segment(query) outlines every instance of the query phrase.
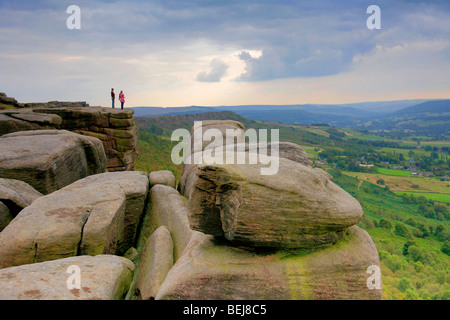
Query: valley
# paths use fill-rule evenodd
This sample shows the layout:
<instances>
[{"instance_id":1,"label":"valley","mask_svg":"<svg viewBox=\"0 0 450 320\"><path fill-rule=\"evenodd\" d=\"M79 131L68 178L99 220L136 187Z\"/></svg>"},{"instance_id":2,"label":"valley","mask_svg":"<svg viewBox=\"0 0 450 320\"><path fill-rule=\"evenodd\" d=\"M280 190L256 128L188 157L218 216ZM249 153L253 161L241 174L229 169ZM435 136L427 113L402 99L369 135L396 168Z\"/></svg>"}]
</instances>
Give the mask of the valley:
<instances>
[{"instance_id":1,"label":"valley","mask_svg":"<svg viewBox=\"0 0 450 320\"><path fill-rule=\"evenodd\" d=\"M316 167L320 167L333 175L335 183L349 193L359 201L364 211L364 216L358 225L368 231L377 246L381 261L383 284L383 299L391 300L414 299L450 300L449 274L450 258L449 224L450 216L450 183L449 174L450 156L448 150L449 140L438 140L434 137L411 135L402 138L394 135L380 135L375 132L361 131L354 128L339 128L328 125L310 126L287 124L248 119L232 111L224 111L152 117L137 117L139 158L135 170L151 171L158 170L171 170L179 181L183 166L171 163L170 152L177 143L170 140L170 133L177 128L191 128L194 121L231 119L242 122L247 128L264 129L279 129L281 141L293 142L302 146Z\"/></svg>"}]
</instances>

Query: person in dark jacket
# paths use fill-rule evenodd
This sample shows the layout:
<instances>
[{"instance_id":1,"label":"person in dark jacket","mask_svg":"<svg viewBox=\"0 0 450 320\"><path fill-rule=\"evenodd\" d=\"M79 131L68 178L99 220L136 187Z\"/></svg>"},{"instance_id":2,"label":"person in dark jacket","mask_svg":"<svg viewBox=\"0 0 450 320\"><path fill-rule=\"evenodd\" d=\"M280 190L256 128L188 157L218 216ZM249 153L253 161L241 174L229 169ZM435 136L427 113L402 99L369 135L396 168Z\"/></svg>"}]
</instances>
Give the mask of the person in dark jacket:
<instances>
[{"instance_id":1,"label":"person in dark jacket","mask_svg":"<svg viewBox=\"0 0 450 320\"><path fill-rule=\"evenodd\" d=\"M112 107L113 108L115 108L115 95L113 87L111 90Z\"/></svg>"}]
</instances>

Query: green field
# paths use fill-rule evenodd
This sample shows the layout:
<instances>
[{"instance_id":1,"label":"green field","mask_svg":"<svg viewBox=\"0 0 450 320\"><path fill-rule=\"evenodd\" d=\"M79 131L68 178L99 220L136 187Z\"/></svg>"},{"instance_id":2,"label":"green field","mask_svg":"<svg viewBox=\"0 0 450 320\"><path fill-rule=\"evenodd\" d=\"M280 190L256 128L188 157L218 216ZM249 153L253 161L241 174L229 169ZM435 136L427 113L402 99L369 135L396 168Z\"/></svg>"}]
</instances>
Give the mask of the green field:
<instances>
[{"instance_id":1,"label":"green field","mask_svg":"<svg viewBox=\"0 0 450 320\"><path fill-rule=\"evenodd\" d=\"M362 140L381 141L386 140L384 139L386 138L375 135L367 134L351 129L346 128L344 129L339 129L344 132L345 132L348 137L352 138L356 138Z\"/></svg>"},{"instance_id":2,"label":"green field","mask_svg":"<svg viewBox=\"0 0 450 320\"><path fill-rule=\"evenodd\" d=\"M383 168L378 168L378 172L381 174L386 175L399 176L403 176L408 177L413 176L410 171L400 170L389 169Z\"/></svg>"},{"instance_id":3,"label":"green field","mask_svg":"<svg viewBox=\"0 0 450 320\"><path fill-rule=\"evenodd\" d=\"M396 194L403 195L401 194L406 194L410 195L412 194L415 196L422 196L426 198L431 200L440 202L445 203L449 203L450 205L450 194L433 193L419 192L407 192L409 193L401 192L396 192Z\"/></svg>"}]
</instances>

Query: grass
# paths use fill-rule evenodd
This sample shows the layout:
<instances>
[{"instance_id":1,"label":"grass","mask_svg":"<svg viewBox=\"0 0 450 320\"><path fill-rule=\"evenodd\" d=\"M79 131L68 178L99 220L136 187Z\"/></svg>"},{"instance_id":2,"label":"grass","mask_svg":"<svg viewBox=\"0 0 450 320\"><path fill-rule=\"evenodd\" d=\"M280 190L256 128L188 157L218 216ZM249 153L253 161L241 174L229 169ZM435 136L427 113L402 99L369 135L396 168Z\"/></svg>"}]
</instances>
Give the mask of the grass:
<instances>
[{"instance_id":1,"label":"grass","mask_svg":"<svg viewBox=\"0 0 450 320\"><path fill-rule=\"evenodd\" d=\"M382 168L378 168L378 172L381 174L385 175L400 176L405 176L409 177L413 175L411 173L410 171L400 170L390 169Z\"/></svg>"},{"instance_id":2,"label":"grass","mask_svg":"<svg viewBox=\"0 0 450 320\"><path fill-rule=\"evenodd\" d=\"M450 183L447 181L440 181L440 179L408 175L410 176L402 176L388 175L380 173L345 172L346 175L356 177L362 181L366 181L371 183L376 184L379 179L383 179L388 187L394 192L412 192L416 193L420 192L425 193L450 194Z\"/></svg>"},{"instance_id":3,"label":"grass","mask_svg":"<svg viewBox=\"0 0 450 320\"><path fill-rule=\"evenodd\" d=\"M445 203L449 203L450 205L450 194L433 193L421 192L407 192L409 193L403 192L397 192L395 193L400 195L405 194L412 194L415 196L422 196L428 199L435 201Z\"/></svg>"},{"instance_id":4,"label":"grass","mask_svg":"<svg viewBox=\"0 0 450 320\"><path fill-rule=\"evenodd\" d=\"M384 147L379 149L380 153L390 153L403 154L403 155L406 159L410 159L409 152L412 150L410 149L392 148ZM411 151L415 152L414 153L414 155L423 155L430 156L431 152L428 152L422 149L415 149Z\"/></svg>"},{"instance_id":5,"label":"grass","mask_svg":"<svg viewBox=\"0 0 450 320\"><path fill-rule=\"evenodd\" d=\"M339 129L344 132L345 132L348 137L355 138L360 140L371 141L382 141L386 138L375 135L367 134L351 129L346 128L344 129Z\"/></svg>"}]
</instances>

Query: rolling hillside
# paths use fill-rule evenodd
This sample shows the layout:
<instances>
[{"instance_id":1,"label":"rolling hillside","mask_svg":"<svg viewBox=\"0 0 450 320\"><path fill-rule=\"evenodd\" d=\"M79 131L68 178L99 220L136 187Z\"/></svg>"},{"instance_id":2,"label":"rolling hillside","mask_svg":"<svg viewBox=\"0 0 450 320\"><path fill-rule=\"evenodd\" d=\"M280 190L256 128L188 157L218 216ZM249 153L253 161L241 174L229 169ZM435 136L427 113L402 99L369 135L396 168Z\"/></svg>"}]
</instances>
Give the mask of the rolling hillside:
<instances>
[{"instance_id":1,"label":"rolling hillside","mask_svg":"<svg viewBox=\"0 0 450 320\"><path fill-rule=\"evenodd\" d=\"M335 127L346 127L381 134L385 136L400 137L413 133L418 136L426 136L438 139L447 139L450 135L449 129L450 117L450 100L404 100L400 101L390 101L370 102L336 105L302 104L294 105L244 105L207 107L197 106L168 108L150 107L134 107L136 117L148 117L205 113L223 111L232 111L248 119L262 121L267 121L287 124L310 125L321 123L325 123Z\"/></svg>"},{"instance_id":2,"label":"rolling hillside","mask_svg":"<svg viewBox=\"0 0 450 320\"><path fill-rule=\"evenodd\" d=\"M361 203L365 215L359 225L368 231L376 245L380 256L383 280L383 299L393 300L412 299L421 299L446 300L450 299L450 279L448 275L450 270L449 211L447 206L422 197L396 194L387 186L400 184L399 180L389 180L387 176L380 172L375 180L367 178L370 174L360 176L334 168L330 165L321 166L334 176L334 182L347 191ZM139 129L139 158L135 169L144 171L171 170L180 179L183 165L173 166L170 156L171 149L178 143L170 141L170 133L177 128L191 129L194 121L224 119L230 119L243 122L247 128L280 129L280 140L294 142L301 145L308 153L311 159L316 159L319 155L336 151L336 159L344 159L343 154L366 152L373 153L375 149L381 148L380 141L355 139L356 131L352 131L352 136L346 136L343 131L330 127L309 127L271 123L264 123L247 119L230 111L142 118L136 118ZM441 182L443 190L448 189L448 182ZM379 185L380 178L384 178L383 185ZM435 187L431 180L428 187Z\"/></svg>"}]
</instances>

